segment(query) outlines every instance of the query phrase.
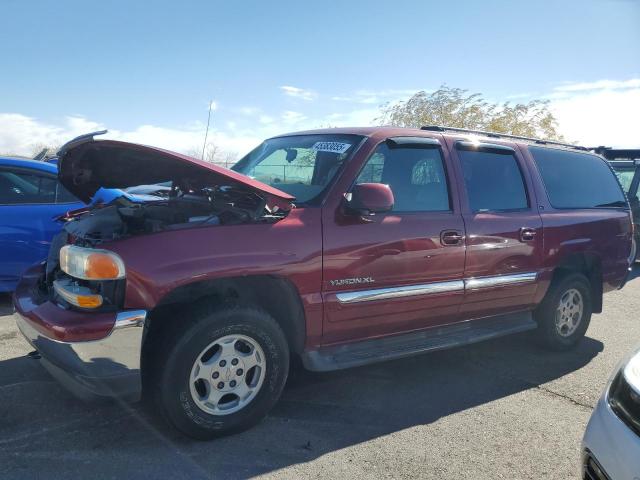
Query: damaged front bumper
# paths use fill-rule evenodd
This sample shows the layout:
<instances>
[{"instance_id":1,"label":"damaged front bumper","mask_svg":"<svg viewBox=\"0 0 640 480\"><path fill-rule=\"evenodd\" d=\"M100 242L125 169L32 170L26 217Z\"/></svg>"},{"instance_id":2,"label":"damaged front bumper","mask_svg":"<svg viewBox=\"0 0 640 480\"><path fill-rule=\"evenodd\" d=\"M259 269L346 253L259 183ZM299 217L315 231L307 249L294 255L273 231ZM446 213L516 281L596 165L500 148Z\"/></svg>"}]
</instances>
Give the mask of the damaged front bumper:
<instances>
[{"instance_id":1,"label":"damaged front bumper","mask_svg":"<svg viewBox=\"0 0 640 480\"><path fill-rule=\"evenodd\" d=\"M27 271L15 291L14 298L18 328L30 344L40 353L43 366L61 383L75 394L85 399L105 397L115 397L130 401L138 400L141 395L141 352L147 311L135 310L102 313L94 312L81 312L65 309L46 299L38 299L38 282L44 271L44 265L39 265Z\"/></svg>"}]
</instances>

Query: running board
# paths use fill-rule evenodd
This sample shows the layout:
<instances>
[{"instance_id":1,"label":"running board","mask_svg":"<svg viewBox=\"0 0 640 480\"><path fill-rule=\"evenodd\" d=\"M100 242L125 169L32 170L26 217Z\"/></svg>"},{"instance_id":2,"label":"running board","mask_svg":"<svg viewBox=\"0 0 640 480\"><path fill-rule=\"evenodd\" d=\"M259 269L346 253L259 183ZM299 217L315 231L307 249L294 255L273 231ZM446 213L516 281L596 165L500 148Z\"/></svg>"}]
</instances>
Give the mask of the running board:
<instances>
[{"instance_id":1,"label":"running board","mask_svg":"<svg viewBox=\"0 0 640 480\"><path fill-rule=\"evenodd\" d=\"M483 319L471 320L445 326L431 328L414 332L335 346L323 347L319 349L305 352L302 356L303 363L308 370L317 371L328 371L354 367L389 360L402 358L431 351L444 349L478 342L497 337L535 329L537 325L532 316L532 312L520 312L513 314L504 315Z\"/></svg>"}]
</instances>

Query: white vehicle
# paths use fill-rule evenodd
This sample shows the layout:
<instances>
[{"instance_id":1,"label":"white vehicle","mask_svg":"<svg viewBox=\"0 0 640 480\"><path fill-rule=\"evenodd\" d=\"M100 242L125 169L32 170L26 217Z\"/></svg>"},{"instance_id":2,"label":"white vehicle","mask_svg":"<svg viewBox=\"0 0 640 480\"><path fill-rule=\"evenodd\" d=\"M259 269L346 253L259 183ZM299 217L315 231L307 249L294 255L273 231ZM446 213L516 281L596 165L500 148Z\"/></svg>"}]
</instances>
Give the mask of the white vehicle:
<instances>
[{"instance_id":1,"label":"white vehicle","mask_svg":"<svg viewBox=\"0 0 640 480\"><path fill-rule=\"evenodd\" d=\"M621 364L599 400L588 424L583 440L582 479L611 480L640 480L640 350L636 350L633 355Z\"/></svg>"}]
</instances>

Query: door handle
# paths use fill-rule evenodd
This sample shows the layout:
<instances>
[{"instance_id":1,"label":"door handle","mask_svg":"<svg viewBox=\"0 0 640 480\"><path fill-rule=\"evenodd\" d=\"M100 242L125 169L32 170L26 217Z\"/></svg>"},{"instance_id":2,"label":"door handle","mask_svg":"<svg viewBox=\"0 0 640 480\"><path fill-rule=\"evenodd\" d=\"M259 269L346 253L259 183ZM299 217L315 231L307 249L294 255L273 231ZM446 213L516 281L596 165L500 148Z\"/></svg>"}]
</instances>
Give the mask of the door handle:
<instances>
[{"instance_id":1,"label":"door handle","mask_svg":"<svg viewBox=\"0 0 640 480\"><path fill-rule=\"evenodd\" d=\"M520 227L520 239L522 242L533 241L537 233L535 228L526 227L522 227L521 229Z\"/></svg>"},{"instance_id":2,"label":"door handle","mask_svg":"<svg viewBox=\"0 0 640 480\"><path fill-rule=\"evenodd\" d=\"M464 237L460 231L454 230L445 230L441 232L440 237L441 244L445 246L454 246L459 245L463 242Z\"/></svg>"}]
</instances>

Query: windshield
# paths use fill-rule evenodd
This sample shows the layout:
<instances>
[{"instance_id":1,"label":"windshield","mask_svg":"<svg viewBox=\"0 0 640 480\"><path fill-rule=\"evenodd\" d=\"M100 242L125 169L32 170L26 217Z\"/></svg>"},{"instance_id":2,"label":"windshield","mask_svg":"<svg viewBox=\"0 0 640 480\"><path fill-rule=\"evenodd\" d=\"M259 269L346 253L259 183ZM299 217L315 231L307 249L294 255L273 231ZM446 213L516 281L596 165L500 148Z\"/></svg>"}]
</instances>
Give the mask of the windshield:
<instances>
[{"instance_id":1,"label":"windshield","mask_svg":"<svg viewBox=\"0 0 640 480\"><path fill-rule=\"evenodd\" d=\"M363 137L356 135L315 134L280 137L267 140L233 166L232 170L244 174L296 197L296 203L307 203L319 197L349 157L354 153Z\"/></svg>"}]
</instances>

